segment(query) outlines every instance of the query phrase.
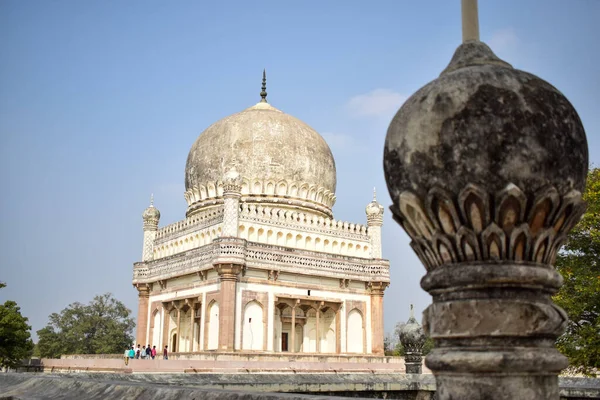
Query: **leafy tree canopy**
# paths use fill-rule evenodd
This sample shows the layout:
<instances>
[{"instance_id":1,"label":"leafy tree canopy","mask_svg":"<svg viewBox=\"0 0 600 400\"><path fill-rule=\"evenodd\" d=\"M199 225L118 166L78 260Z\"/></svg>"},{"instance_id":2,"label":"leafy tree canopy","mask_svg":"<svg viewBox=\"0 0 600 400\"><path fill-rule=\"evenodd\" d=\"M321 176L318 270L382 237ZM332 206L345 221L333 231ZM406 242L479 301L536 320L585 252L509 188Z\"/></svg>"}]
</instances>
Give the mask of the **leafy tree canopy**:
<instances>
[{"instance_id":1,"label":"leafy tree canopy","mask_svg":"<svg viewBox=\"0 0 600 400\"><path fill-rule=\"evenodd\" d=\"M37 332L39 339L36 350L41 357L56 358L64 354L109 354L122 353L124 349L132 344L134 340L132 333L135 324L129 309L121 302L113 298L112 294L108 293L103 295L96 296L89 304L85 305L78 302L72 303L58 314L54 313L49 316L49 322L47 326Z\"/></svg>"},{"instance_id":2,"label":"leafy tree canopy","mask_svg":"<svg viewBox=\"0 0 600 400\"><path fill-rule=\"evenodd\" d=\"M576 372L592 375L600 368L600 168L594 168L589 171L584 199L587 203L587 210L583 217L569 235L567 242L557 259L556 267L564 278L564 285L554 298L555 302L566 311L569 317L569 321L566 332L557 340L558 349L569 358L571 369Z\"/></svg>"},{"instance_id":3,"label":"leafy tree canopy","mask_svg":"<svg viewBox=\"0 0 600 400\"><path fill-rule=\"evenodd\" d=\"M28 318L22 316L20 310L16 302L8 300L0 308L0 366L5 367L16 367L22 359L28 358L31 354L33 347L33 343L30 336L30 331L31 327L28 323ZM0 282L0 288L6 287L6 283Z\"/></svg>"}]
</instances>

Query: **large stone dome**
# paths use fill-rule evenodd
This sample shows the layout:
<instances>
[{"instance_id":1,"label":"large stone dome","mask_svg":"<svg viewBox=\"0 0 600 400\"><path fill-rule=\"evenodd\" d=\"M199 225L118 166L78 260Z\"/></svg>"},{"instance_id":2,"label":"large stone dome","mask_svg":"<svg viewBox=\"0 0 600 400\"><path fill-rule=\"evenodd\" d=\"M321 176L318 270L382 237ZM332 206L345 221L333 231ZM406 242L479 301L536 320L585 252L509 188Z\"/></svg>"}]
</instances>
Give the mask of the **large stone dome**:
<instances>
[{"instance_id":1,"label":"large stone dome","mask_svg":"<svg viewBox=\"0 0 600 400\"><path fill-rule=\"evenodd\" d=\"M218 121L209 127L197 138L188 155L185 174L185 197L188 204L188 216L202 209L222 203L222 180L232 166L238 171L242 184L242 202L250 202L294 208L324 216L331 216L331 208L335 201L336 175L334 158L325 140L307 124L273 107L263 98L258 104Z\"/></svg>"}]
</instances>

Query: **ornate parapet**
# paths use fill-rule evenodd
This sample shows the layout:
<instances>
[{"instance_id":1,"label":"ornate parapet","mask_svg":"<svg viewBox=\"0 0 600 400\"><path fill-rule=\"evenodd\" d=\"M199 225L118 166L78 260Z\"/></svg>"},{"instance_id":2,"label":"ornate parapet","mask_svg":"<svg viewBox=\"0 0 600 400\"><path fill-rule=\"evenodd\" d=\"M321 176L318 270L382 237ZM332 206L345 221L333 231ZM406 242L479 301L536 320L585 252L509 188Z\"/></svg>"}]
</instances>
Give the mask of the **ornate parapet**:
<instances>
[{"instance_id":1,"label":"ornate parapet","mask_svg":"<svg viewBox=\"0 0 600 400\"><path fill-rule=\"evenodd\" d=\"M277 203L314 210L331 216L331 208L335 203L336 197L334 193L322 187L318 187L305 182L295 182L283 180L278 182L269 180L254 179L250 180L245 177L241 177L240 191L243 202L252 203ZM203 185L196 185L190 188L185 192L184 196L189 206L188 215L194 214L203 208L215 204L223 204L224 182L221 180ZM270 195L265 198L265 194Z\"/></svg>"},{"instance_id":2,"label":"ornate parapet","mask_svg":"<svg viewBox=\"0 0 600 400\"><path fill-rule=\"evenodd\" d=\"M223 216L223 206L215 207L198 213L181 221L159 228L156 234L157 245L162 243L211 226L222 222Z\"/></svg>"},{"instance_id":3,"label":"ornate parapet","mask_svg":"<svg viewBox=\"0 0 600 400\"><path fill-rule=\"evenodd\" d=\"M171 256L148 262L134 263L134 270L133 283L154 282L201 271L212 268L214 256L215 246L212 244L191 250Z\"/></svg>"},{"instance_id":4,"label":"ornate parapet","mask_svg":"<svg viewBox=\"0 0 600 400\"><path fill-rule=\"evenodd\" d=\"M232 238L219 238L213 241L214 252L213 265L224 264L229 264L246 265L246 240L238 238Z\"/></svg>"},{"instance_id":5,"label":"ornate parapet","mask_svg":"<svg viewBox=\"0 0 600 400\"><path fill-rule=\"evenodd\" d=\"M389 261L382 259L367 259L327 254L312 251L298 250L277 246L247 242L238 238L220 238L208 245L168 257L147 262L135 263L133 280L134 284L160 281L174 277L208 270L217 264L235 264L244 265L249 268L308 275L368 282L389 282Z\"/></svg>"},{"instance_id":6,"label":"ornate parapet","mask_svg":"<svg viewBox=\"0 0 600 400\"><path fill-rule=\"evenodd\" d=\"M389 282L389 261L381 259L372 260L326 254L317 252L298 250L292 250L275 246L249 243L246 252L246 265L253 268L272 269L276 266L279 271L300 274L349 279L359 281L380 281Z\"/></svg>"},{"instance_id":7,"label":"ornate parapet","mask_svg":"<svg viewBox=\"0 0 600 400\"><path fill-rule=\"evenodd\" d=\"M291 229L296 229L308 232L314 232L327 235L352 239L368 241L367 228L365 225L346 222L307 213L298 212L291 209L280 208L243 203L240 206L240 216L242 220L249 221L253 221Z\"/></svg>"}]
</instances>

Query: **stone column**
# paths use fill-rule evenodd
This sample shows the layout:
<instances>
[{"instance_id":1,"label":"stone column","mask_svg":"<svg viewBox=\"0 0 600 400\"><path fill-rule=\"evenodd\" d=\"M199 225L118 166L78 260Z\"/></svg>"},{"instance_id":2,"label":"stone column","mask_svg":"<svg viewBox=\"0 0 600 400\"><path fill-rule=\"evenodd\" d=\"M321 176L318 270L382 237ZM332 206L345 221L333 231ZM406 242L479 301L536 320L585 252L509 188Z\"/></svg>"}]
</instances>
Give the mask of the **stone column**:
<instances>
[{"instance_id":1,"label":"stone column","mask_svg":"<svg viewBox=\"0 0 600 400\"><path fill-rule=\"evenodd\" d=\"M194 304L193 301L189 301L190 311L190 332L189 339L190 337L188 349L189 352L193 352L194 334L195 317L194 308L193 309Z\"/></svg>"},{"instance_id":2,"label":"stone column","mask_svg":"<svg viewBox=\"0 0 600 400\"><path fill-rule=\"evenodd\" d=\"M137 318L136 339L137 344L146 344L146 340L148 324L148 317L149 295L149 286L145 284L141 284L136 287L138 291L138 314Z\"/></svg>"},{"instance_id":3,"label":"stone column","mask_svg":"<svg viewBox=\"0 0 600 400\"><path fill-rule=\"evenodd\" d=\"M320 305L319 305L316 310L316 353L320 353L320 342L321 342L319 334L319 323L320 307L321 309Z\"/></svg>"},{"instance_id":4,"label":"stone column","mask_svg":"<svg viewBox=\"0 0 600 400\"><path fill-rule=\"evenodd\" d=\"M582 199L588 167L588 153L585 132L580 119L567 98L550 84L531 74L516 69L496 56L486 44L470 39L458 47L449 65L435 81L429 83L406 101L389 126L384 153L385 174L392 201L394 218L412 238L411 246L427 270L420 284L432 297L433 302L424 312L423 329L434 341L435 347L426 358L426 364L436 377L437 395L440 400L514 400L559 400L558 373L568 365L567 359L554 348L554 342L563 331L567 321L566 313L553 303L551 297L561 286L562 278L553 267L559 249L585 209Z\"/></svg>"},{"instance_id":5,"label":"stone column","mask_svg":"<svg viewBox=\"0 0 600 400\"><path fill-rule=\"evenodd\" d=\"M236 316L235 312L237 285L243 266L238 264L217 264L215 268L220 278L219 331L219 350L230 351L234 351L235 335L235 324Z\"/></svg>"},{"instance_id":6,"label":"stone column","mask_svg":"<svg viewBox=\"0 0 600 400\"><path fill-rule=\"evenodd\" d=\"M339 354L341 353L341 341L342 343L341 337L342 339L341 332L341 309L342 309L341 305L339 305L335 313L336 333L336 353Z\"/></svg>"},{"instance_id":7,"label":"stone column","mask_svg":"<svg viewBox=\"0 0 600 400\"><path fill-rule=\"evenodd\" d=\"M291 315L291 326L292 324L291 332L291 348L290 352L295 353L295 349L296 329L296 306L295 304L292 308Z\"/></svg>"},{"instance_id":8,"label":"stone column","mask_svg":"<svg viewBox=\"0 0 600 400\"><path fill-rule=\"evenodd\" d=\"M162 330L163 328L162 337L162 347L160 350L164 349L164 346L169 345L169 334L170 316L170 312L172 309L169 303L163 303L163 321Z\"/></svg>"},{"instance_id":9,"label":"stone column","mask_svg":"<svg viewBox=\"0 0 600 400\"><path fill-rule=\"evenodd\" d=\"M181 314L181 305L177 305L177 320L176 335L176 339L175 348L170 351L178 352L182 352L180 351L180 347L181 339L180 334Z\"/></svg>"},{"instance_id":10,"label":"stone column","mask_svg":"<svg viewBox=\"0 0 600 400\"><path fill-rule=\"evenodd\" d=\"M384 291L390 283L384 282L372 282L370 285L371 309L371 323L372 353L379 355L384 355L384 334L383 301Z\"/></svg>"}]
</instances>

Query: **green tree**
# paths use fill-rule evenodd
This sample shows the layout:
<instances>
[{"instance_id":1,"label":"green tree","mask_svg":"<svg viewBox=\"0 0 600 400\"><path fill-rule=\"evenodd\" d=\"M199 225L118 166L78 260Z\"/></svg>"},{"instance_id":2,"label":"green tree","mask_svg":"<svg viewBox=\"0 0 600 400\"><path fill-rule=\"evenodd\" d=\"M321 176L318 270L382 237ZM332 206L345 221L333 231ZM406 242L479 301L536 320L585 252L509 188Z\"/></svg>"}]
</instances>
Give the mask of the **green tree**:
<instances>
[{"instance_id":1,"label":"green tree","mask_svg":"<svg viewBox=\"0 0 600 400\"><path fill-rule=\"evenodd\" d=\"M111 293L97 296L87 305L76 302L71 304L59 314L54 313L49 316L49 322L47 326L37 332L39 338L37 349L41 357L56 358L64 354L110 354L121 353L127 346L131 346L134 340L132 333L135 324L129 309L121 302L113 298Z\"/></svg>"},{"instance_id":2,"label":"green tree","mask_svg":"<svg viewBox=\"0 0 600 400\"><path fill-rule=\"evenodd\" d=\"M16 367L21 360L29 357L33 349L33 343L30 336L30 331L31 327L28 323L28 318L22 316L20 310L16 302L8 300L0 308L0 367ZM0 288L6 287L6 283L0 282Z\"/></svg>"},{"instance_id":3,"label":"green tree","mask_svg":"<svg viewBox=\"0 0 600 400\"><path fill-rule=\"evenodd\" d=\"M588 207L582 219L569 234L567 242L557 258L556 266L564 279L564 285L554 298L555 302L567 312L569 319L566 331L557 341L557 348L569 358L571 370L589 375L594 375L596 370L600 368L600 168L594 168L589 171L586 190L583 197Z\"/></svg>"}]
</instances>

